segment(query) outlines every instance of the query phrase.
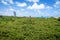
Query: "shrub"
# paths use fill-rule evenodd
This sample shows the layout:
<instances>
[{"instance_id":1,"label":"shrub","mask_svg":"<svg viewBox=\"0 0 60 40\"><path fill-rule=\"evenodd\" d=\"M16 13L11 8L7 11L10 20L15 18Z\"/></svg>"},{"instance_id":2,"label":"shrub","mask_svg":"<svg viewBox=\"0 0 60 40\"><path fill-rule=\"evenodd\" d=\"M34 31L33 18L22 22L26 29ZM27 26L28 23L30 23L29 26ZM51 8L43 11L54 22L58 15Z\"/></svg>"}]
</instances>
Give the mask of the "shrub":
<instances>
[{"instance_id":1,"label":"shrub","mask_svg":"<svg viewBox=\"0 0 60 40\"><path fill-rule=\"evenodd\" d=\"M60 21L60 17L59 16L58 21Z\"/></svg>"}]
</instances>

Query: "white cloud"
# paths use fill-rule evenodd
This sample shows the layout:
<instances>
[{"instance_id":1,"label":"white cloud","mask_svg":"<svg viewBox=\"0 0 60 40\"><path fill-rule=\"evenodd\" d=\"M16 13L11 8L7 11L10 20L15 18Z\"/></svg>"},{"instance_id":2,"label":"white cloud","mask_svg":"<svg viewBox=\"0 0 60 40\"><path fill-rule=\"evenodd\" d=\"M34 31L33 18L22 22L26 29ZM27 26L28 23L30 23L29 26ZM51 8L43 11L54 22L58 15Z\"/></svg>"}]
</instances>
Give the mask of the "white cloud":
<instances>
[{"instance_id":1,"label":"white cloud","mask_svg":"<svg viewBox=\"0 0 60 40\"><path fill-rule=\"evenodd\" d=\"M55 7L59 8L60 6L60 1L56 1L55 5L54 3L54 7Z\"/></svg>"},{"instance_id":2,"label":"white cloud","mask_svg":"<svg viewBox=\"0 0 60 40\"><path fill-rule=\"evenodd\" d=\"M21 11L25 11L26 10L22 8Z\"/></svg>"},{"instance_id":3,"label":"white cloud","mask_svg":"<svg viewBox=\"0 0 60 40\"><path fill-rule=\"evenodd\" d=\"M20 7L24 7L28 5L25 3L16 2L16 5Z\"/></svg>"},{"instance_id":4,"label":"white cloud","mask_svg":"<svg viewBox=\"0 0 60 40\"><path fill-rule=\"evenodd\" d=\"M9 6L8 10L13 11L14 11L14 8L11 6Z\"/></svg>"},{"instance_id":5,"label":"white cloud","mask_svg":"<svg viewBox=\"0 0 60 40\"><path fill-rule=\"evenodd\" d=\"M5 0L11 4L13 4L13 0Z\"/></svg>"},{"instance_id":6,"label":"white cloud","mask_svg":"<svg viewBox=\"0 0 60 40\"><path fill-rule=\"evenodd\" d=\"M12 8L8 9L11 11L14 11L14 9Z\"/></svg>"},{"instance_id":7,"label":"white cloud","mask_svg":"<svg viewBox=\"0 0 60 40\"><path fill-rule=\"evenodd\" d=\"M46 6L46 9L52 9L54 7L48 6Z\"/></svg>"},{"instance_id":8,"label":"white cloud","mask_svg":"<svg viewBox=\"0 0 60 40\"><path fill-rule=\"evenodd\" d=\"M34 2L39 2L39 0L27 0L25 1Z\"/></svg>"},{"instance_id":9,"label":"white cloud","mask_svg":"<svg viewBox=\"0 0 60 40\"><path fill-rule=\"evenodd\" d=\"M33 5L28 7L28 9L44 9L45 7L45 5L43 4L37 5L39 4L35 3Z\"/></svg>"},{"instance_id":10,"label":"white cloud","mask_svg":"<svg viewBox=\"0 0 60 40\"><path fill-rule=\"evenodd\" d=\"M1 3L5 4L6 6L8 3L2 0Z\"/></svg>"},{"instance_id":11,"label":"white cloud","mask_svg":"<svg viewBox=\"0 0 60 40\"><path fill-rule=\"evenodd\" d=\"M60 4L60 1L57 1L56 4Z\"/></svg>"},{"instance_id":12,"label":"white cloud","mask_svg":"<svg viewBox=\"0 0 60 40\"><path fill-rule=\"evenodd\" d=\"M9 4L13 4L13 0L1 0L1 4L2 3L6 5Z\"/></svg>"}]
</instances>

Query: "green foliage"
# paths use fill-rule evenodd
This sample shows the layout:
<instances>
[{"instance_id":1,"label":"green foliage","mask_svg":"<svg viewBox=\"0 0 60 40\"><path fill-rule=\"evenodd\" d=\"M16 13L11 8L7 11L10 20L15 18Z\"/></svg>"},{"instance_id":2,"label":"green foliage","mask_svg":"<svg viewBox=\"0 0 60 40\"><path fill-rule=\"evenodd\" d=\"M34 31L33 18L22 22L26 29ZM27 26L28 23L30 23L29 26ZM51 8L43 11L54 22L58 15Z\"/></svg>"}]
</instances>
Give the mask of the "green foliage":
<instances>
[{"instance_id":1,"label":"green foliage","mask_svg":"<svg viewBox=\"0 0 60 40\"><path fill-rule=\"evenodd\" d=\"M4 16L6 17L3 16L1 17L0 18L0 40L60 40L60 22L56 20L59 20L55 18L35 18L29 17L31 18L23 17L16 17L10 16L12 17Z\"/></svg>"},{"instance_id":2,"label":"green foliage","mask_svg":"<svg viewBox=\"0 0 60 40\"><path fill-rule=\"evenodd\" d=\"M59 16L58 21L60 21L60 17Z\"/></svg>"}]
</instances>

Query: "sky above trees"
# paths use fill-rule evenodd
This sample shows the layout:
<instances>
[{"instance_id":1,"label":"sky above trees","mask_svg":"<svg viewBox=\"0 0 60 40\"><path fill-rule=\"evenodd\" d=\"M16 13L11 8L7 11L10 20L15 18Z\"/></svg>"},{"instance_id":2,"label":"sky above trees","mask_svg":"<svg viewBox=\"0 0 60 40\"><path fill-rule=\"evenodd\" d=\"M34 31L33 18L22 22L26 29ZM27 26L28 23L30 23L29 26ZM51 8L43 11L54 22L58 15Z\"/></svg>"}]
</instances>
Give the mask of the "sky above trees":
<instances>
[{"instance_id":1,"label":"sky above trees","mask_svg":"<svg viewBox=\"0 0 60 40\"><path fill-rule=\"evenodd\" d=\"M60 15L60 0L0 0L0 15L4 15L11 16L13 15L13 11L16 11L17 16L26 16L39 17L43 16L44 17L51 17L51 16L55 17L59 17Z\"/></svg>"}]
</instances>

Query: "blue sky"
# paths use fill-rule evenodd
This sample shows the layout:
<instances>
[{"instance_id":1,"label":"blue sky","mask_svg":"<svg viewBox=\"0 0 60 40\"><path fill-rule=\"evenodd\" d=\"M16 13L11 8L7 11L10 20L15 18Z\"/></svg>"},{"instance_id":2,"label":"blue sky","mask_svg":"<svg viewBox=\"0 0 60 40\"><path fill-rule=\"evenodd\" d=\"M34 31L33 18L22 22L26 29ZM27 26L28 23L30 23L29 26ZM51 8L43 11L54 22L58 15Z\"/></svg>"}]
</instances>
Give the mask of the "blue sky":
<instances>
[{"instance_id":1,"label":"blue sky","mask_svg":"<svg viewBox=\"0 0 60 40\"><path fill-rule=\"evenodd\" d=\"M13 11L16 11L17 16L25 16L30 17L28 16L37 17L42 17L40 16L47 17L52 17L50 16L56 17L60 17L60 0L0 0L0 15L13 16L13 14L14 16Z\"/></svg>"}]
</instances>

